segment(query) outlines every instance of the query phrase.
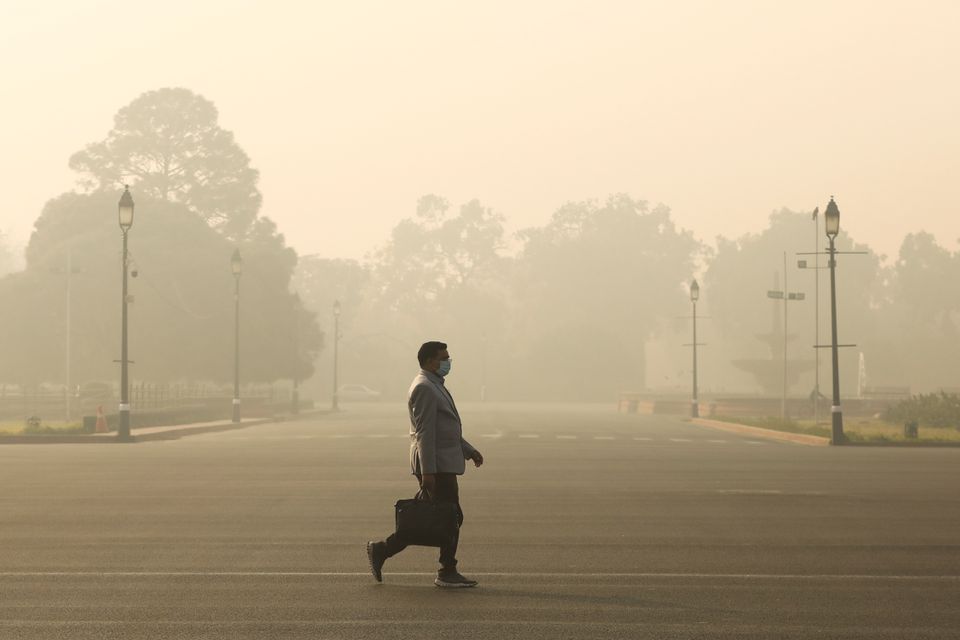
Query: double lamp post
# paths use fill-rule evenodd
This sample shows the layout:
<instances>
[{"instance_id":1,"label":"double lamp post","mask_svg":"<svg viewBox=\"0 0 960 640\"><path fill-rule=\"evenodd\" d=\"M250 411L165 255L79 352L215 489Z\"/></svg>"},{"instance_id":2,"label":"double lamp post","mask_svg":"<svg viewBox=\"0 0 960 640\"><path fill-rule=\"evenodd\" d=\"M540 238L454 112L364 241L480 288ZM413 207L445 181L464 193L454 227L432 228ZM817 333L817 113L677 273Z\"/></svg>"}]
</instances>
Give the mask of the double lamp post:
<instances>
[{"instance_id":1,"label":"double lamp post","mask_svg":"<svg viewBox=\"0 0 960 640\"><path fill-rule=\"evenodd\" d=\"M828 254L829 258L831 305L831 329L832 337L831 344L833 379L833 392L831 412L832 418L831 442L836 445L845 443L843 427L839 382L839 347L852 345L838 345L836 289L836 279L835 272L837 251L835 247L835 240L839 232L839 210L832 196L825 213L825 231L829 241ZM691 417L699 417L697 356L696 305L699 298L700 288L696 280L693 280L690 286L690 298L692 306L693 332L692 341L693 357ZM817 344L817 348L824 346Z\"/></svg>"},{"instance_id":2,"label":"double lamp post","mask_svg":"<svg viewBox=\"0 0 960 640\"><path fill-rule=\"evenodd\" d=\"M697 356L697 338L696 321L697 317L696 310L696 304L699 298L699 294L700 290L698 282L695 278L690 285L690 298L692 305L692 320L693 330L692 351L693 355L692 384L691 417L695 418L699 417Z\"/></svg>"},{"instance_id":3,"label":"double lamp post","mask_svg":"<svg viewBox=\"0 0 960 640\"><path fill-rule=\"evenodd\" d=\"M839 232L839 210L832 196L825 213L825 231L829 241L829 257L831 308L831 332L832 336L831 345L833 377L831 414L832 418L832 427L831 440L832 444L842 444L845 440L843 429L842 413L840 400L839 379L837 314L835 269L836 263L836 257L835 240Z\"/></svg>"},{"instance_id":4,"label":"double lamp post","mask_svg":"<svg viewBox=\"0 0 960 640\"><path fill-rule=\"evenodd\" d=\"M129 268L128 247L128 233L133 224L134 214L134 202L128 186L126 186L118 204L119 224L122 234L122 300L121 323L121 368L119 420L117 439L121 441L127 441L131 440L130 431L130 415L128 369L128 272Z\"/></svg>"},{"instance_id":5,"label":"double lamp post","mask_svg":"<svg viewBox=\"0 0 960 640\"><path fill-rule=\"evenodd\" d=\"M121 317L121 358L119 421L117 439L121 441L131 441L129 386L128 311L129 298L128 287L129 258L128 245L128 234L133 224L135 205L128 186L126 186L118 204L119 225L122 233L122 284ZM236 423L240 422L239 332L240 328L240 278L242 271L242 261L238 248L231 257L231 267L235 280L234 390L233 400L232 421Z\"/></svg>"},{"instance_id":6,"label":"double lamp post","mask_svg":"<svg viewBox=\"0 0 960 640\"><path fill-rule=\"evenodd\" d=\"M240 254L239 249L235 249L231 258L231 269L235 279L235 291L234 295L235 307L234 364L234 392L232 404L232 422L237 423L241 422L240 380L240 280L242 272L243 262Z\"/></svg>"},{"instance_id":7,"label":"double lamp post","mask_svg":"<svg viewBox=\"0 0 960 640\"><path fill-rule=\"evenodd\" d=\"M832 357L832 370L831 443L835 445L843 444L846 440L844 435L839 383L839 348L856 346L851 344L838 344L836 280L836 256L841 253L850 254L860 254L865 253L860 251L838 252L835 246L835 240L839 233L840 212L832 196L824 213L825 227L825 233L829 242L827 253L829 257L828 266L830 273L831 336L831 343L827 345L816 344L815 348L830 348ZM818 383L814 390L814 394L819 394ZM806 267L805 262L801 261L799 266ZM818 250L812 255L820 255ZM808 252L800 255L810 255ZM819 400L815 395L814 401Z\"/></svg>"}]
</instances>

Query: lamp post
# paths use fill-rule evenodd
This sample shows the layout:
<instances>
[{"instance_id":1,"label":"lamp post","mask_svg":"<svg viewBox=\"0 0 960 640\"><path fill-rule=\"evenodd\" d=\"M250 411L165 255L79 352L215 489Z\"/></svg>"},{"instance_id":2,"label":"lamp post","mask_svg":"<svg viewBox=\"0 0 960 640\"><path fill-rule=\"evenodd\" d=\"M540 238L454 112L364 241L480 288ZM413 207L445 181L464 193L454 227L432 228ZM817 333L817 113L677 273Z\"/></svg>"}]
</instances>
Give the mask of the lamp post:
<instances>
[{"instance_id":1,"label":"lamp post","mask_svg":"<svg viewBox=\"0 0 960 640\"><path fill-rule=\"evenodd\" d=\"M696 304L699 297L699 286L695 278L690 285L690 299L692 304L693 332L692 348L693 358L692 383L691 416L695 418L699 417L698 391L697 368L697 355Z\"/></svg>"},{"instance_id":2,"label":"lamp post","mask_svg":"<svg viewBox=\"0 0 960 640\"><path fill-rule=\"evenodd\" d=\"M241 422L240 377L240 280L242 272L242 260L239 249L235 249L231 258L231 269L235 279L235 322L234 377L234 394L232 404L232 422L237 423Z\"/></svg>"},{"instance_id":3,"label":"lamp post","mask_svg":"<svg viewBox=\"0 0 960 640\"><path fill-rule=\"evenodd\" d=\"M784 286L783 290L768 290L767 297L771 299L783 300L783 360L781 404L780 417L781 421L786 421L787 417L786 403L788 372L788 302L793 301L801 301L805 299L805 294L801 292L788 292L787 286L786 251L784 253Z\"/></svg>"},{"instance_id":4,"label":"lamp post","mask_svg":"<svg viewBox=\"0 0 960 640\"><path fill-rule=\"evenodd\" d=\"M831 302L831 323L832 339L831 343L833 378L833 394L831 411L832 417L832 444L843 444L844 438L839 385L838 345L836 290L835 274L836 258L835 239L839 232L839 210L832 196L825 212L825 231L829 241L829 259Z\"/></svg>"},{"instance_id":5,"label":"lamp post","mask_svg":"<svg viewBox=\"0 0 960 640\"><path fill-rule=\"evenodd\" d=\"M338 345L340 336L339 329L339 319L341 312L341 305L338 299L333 303L334 329L334 351L333 374L332 407L333 411L339 411L338 398Z\"/></svg>"},{"instance_id":6,"label":"lamp post","mask_svg":"<svg viewBox=\"0 0 960 640\"><path fill-rule=\"evenodd\" d=\"M121 325L121 367L119 421L117 439L121 441L130 441L130 415L128 369L128 268L129 264L128 255L128 233L133 224L134 214L134 201L126 185L118 204L118 215L119 223L122 233L122 302Z\"/></svg>"},{"instance_id":7,"label":"lamp post","mask_svg":"<svg viewBox=\"0 0 960 640\"><path fill-rule=\"evenodd\" d=\"M295 316L294 320L293 349L293 385L291 397L291 415L299 415L299 372L300 356L299 351L300 335L300 311L301 303L299 295L295 293L294 304L294 312Z\"/></svg>"},{"instance_id":8,"label":"lamp post","mask_svg":"<svg viewBox=\"0 0 960 640\"><path fill-rule=\"evenodd\" d=\"M818 206L811 215L814 222L815 234L815 303L814 307L815 321L815 344L819 346L820 342L819 330L820 326L819 305L820 296L819 291L820 274L819 253L819 235L816 231L817 219L819 212ZM819 426L820 388L819 389L820 375L820 350L815 348L815 375L814 398L814 427Z\"/></svg>"},{"instance_id":9,"label":"lamp post","mask_svg":"<svg viewBox=\"0 0 960 640\"><path fill-rule=\"evenodd\" d=\"M812 218L814 222L815 236L815 250L812 254L806 253L797 255L815 255L814 266L809 265L806 259L798 260L797 264L798 268L814 270L815 275L815 303L814 307L815 327L815 381L814 388L812 393L815 425L819 425L820 385L820 354L819 350L820 342L819 290L820 270L830 268L819 265L819 230L818 226L819 206L813 210Z\"/></svg>"},{"instance_id":10,"label":"lamp post","mask_svg":"<svg viewBox=\"0 0 960 640\"><path fill-rule=\"evenodd\" d=\"M486 359L487 345L487 332L483 330L481 345L481 379L480 398L481 402L486 402L486 391L487 387L486 382L487 377L486 373L487 367Z\"/></svg>"}]
</instances>

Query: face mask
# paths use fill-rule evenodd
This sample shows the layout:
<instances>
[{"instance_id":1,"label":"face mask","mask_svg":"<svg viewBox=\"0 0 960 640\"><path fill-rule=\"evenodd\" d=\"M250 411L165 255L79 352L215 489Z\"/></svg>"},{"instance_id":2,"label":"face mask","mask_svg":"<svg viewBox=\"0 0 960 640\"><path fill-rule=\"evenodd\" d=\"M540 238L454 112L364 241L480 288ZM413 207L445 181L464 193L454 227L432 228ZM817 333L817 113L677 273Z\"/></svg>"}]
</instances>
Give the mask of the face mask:
<instances>
[{"instance_id":1,"label":"face mask","mask_svg":"<svg viewBox=\"0 0 960 640\"><path fill-rule=\"evenodd\" d=\"M452 360L448 359L440 362L439 367L436 372L440 377L445 377L450 373Z\"/></svg>"}]
</instances>

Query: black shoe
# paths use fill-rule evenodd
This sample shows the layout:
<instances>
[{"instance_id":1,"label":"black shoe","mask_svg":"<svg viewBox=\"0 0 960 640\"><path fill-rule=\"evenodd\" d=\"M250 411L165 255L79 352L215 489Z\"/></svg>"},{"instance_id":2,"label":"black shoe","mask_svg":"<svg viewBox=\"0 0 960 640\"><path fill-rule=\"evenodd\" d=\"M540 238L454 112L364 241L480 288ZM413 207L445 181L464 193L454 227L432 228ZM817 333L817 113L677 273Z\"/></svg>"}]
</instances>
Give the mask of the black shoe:
<instances>
[{"instance_id":1,"label":"black shoe","mask_svg":"<svg viewBox=\"0 0 960 640\"><path fill-rule=\"evenodd\" d=\"M438 572L438 576L435 581L436 586L444 588L468 588L477 586L477 581L467 578L459 573L455 570L442 570Z\"/></svg>"},{"instance_id":2,"label":"black shoe","mask_svg":"<svg viewBox=\"0 0 960 640\"><path fill-rule=\"evenodd\" d=\"M382 543L367 542L366 549L371 573L378 582L382 582L382 568L386 559L384 544Z\"/></svg>"}]
</instances>

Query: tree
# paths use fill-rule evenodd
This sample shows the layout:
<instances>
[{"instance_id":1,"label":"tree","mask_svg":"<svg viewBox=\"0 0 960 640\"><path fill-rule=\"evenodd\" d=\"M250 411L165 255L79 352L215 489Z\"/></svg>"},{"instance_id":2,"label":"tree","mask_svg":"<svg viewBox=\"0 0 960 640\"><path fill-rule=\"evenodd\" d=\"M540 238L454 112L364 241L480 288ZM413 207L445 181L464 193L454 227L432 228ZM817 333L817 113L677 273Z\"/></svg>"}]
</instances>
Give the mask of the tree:
<instances>
[{"instance_id":1,"label":"tree","mask_svg":"<svg viewBox=\"0 0 960 640\"><path fill-rule=\"evenodd\" d=\"M936 391L944 388L955 389L960 387L960 375L955 364L960 358L960 295L953 284L960 279L960 253L950 251L938 244L932 235L921 232L907 235L903 240L897 260L892 269L887 298L880 309L881 332L876 341L876 356L868 363L867 372L871 385L910 386L912 391Z\"/></svg>"},{"instance_id":2,"label":"tree","mask_svg":"<svg viewBox=\"0 0 960 640\"><path fill-rule=\"evenodd\" d=\"M12 272L16 269L17 265L13 250L10 246L5 235L0 231L0 277Z\"/></svg>"},{"instance_id":3,"label":"tree","mask_svg":"<svg viewBox=\"0 0 960 640\"><path fill-rule=\"evenodd\" d=\"M797 254L815 251L815 233L820 233L820 250L824 251L826 241L822 219L813 220L811 214L783 209L770 214L767 229L735 239L718 238L716 252L710 260L703 282L704 297L708 300L709 322L724 338L709 348L710 358L728 365L720 370L728 388L760 388L770 395L779 395L782 389L783 355L783 300L766 298L769 290L783 290L785 276L788 291L803 293L806 300L788 303L789 322L788 361L793 363L788 372L788 386L794 391L811 392L814 386L816 285L813 278L820 276L820 342L829 345L830 333L829 281L826 256L819 256L820 271L797 269L797 258L806 259L811 268L817 264L814 256ZM886 273L879 257L842 230L836 241L837 251L867 251L865 256L838 256L837 277L838 299L838 326L841 343L857 343L860 348L841 350L842 389L856 389L858 352L865 350L867 360L874 359L873 350L868 344L876 334L877 310L884 300ZM821 392L829 386L829 352L821 353ZM787 271L784 277L784 253Z\"/></svg>"},{"instance_id":4,"label":"tree","mask_svg":"<svg viewBox=\"0 0 960 640\"><path fill-rule=\"evenodd\" d=\"M375 268L379 300L385 305L396 310L402 304L409 304L413 301L433 306L458 289L472 284L498 263L504 242L503 217L482 205L478 200L473 200L461 206L456 216L449 215L450 203L444 198L434 195L427 195L419 199L415 217L402 220L394 229L389 242L376 253Z\"/></svg>"},{"instance_id":5,"label":"tree","mask_svg":"<svg viewBox=\"0 0 960 640\"><path fill-rule=\"evenodd\" d=\"M570 203L560 208L545 227L526 230L520 234L525 245L518 259L518 287L515 297L523 305L522 324L516 332L517 355L523 358L522 372L537 395L577 399L609 398L621 389L643 390L645 383L645 344L669 319L682 313L685 307L685 290L701 248L690 232L676 229L667 207L660 205L652 209L646 202L618 193L602 204L595 201Z\"/></svg>"},{"instance_id":6,"label":"tree","mask_svg":"<svg viewBox=\"0 0 960 640\"><path fill-rule=\"evenodd\" d=\"M508 262L500 253L505 240L501 216L475 199L454 209L447 200L432 194L419 199L415 216L399 221L385 245L372 254L370 266L329 262L313 262L321 270L324 292L321 313L326 314L333 296L343 296L341 365L344 379L369 384L390 395L399 395L405 391L418 346L427 339L444 339L466 366L458 367L457 381L462 397L478 397L482 385L485 336L502 336L507 300L504 270ZM354 287L343 289L346 282L354 282Z\"/></svg>"},{"instance_id":7,"label":"tree","mask_svg":"<svg viewBox=\"0 0 960 640\"><path fill-rule=\"evenodd\" d=\"M110 380L116 377L119 347L120 237L116 215L118 193L102 191L91 194L65 194L47 203L26 250L26 270L0 281L0 304L12 311L0 317L0 380L15 382L62 381L66 325L64 268L68 251L77 273L72 275L72 380ZM234 288L229 259L235 246L183 206L136 194L137 214L130 236L131 279L130 340L133 378L158 383L180 379L226 381L232 379ZM282 246L282 238L265 221L260 235L239 246L244 258L241 304L243 381L264 381L308 375L313 357L322 345L322 337L314 319L287 289L295 256Z\"/></svg>"},{"instance_id":8,"label":"tree","mask_svg":"<svg viewBox=\"0 0 960 640\"><path fill-rule=\"evenodd\" d=\"M158 200L181 204L230 238L241 238L251 229L263 199L257 187L258 172L250 166L249 158L235 141L232 133L218 126L218 111L212 102L184 88L166 88L144 93L116 114L113 127L104 141L90 144L70 158L69 166L82 174L81 185L92 191L112 191L127 182L138 194Z\"/></svg>"}]
</instances>

